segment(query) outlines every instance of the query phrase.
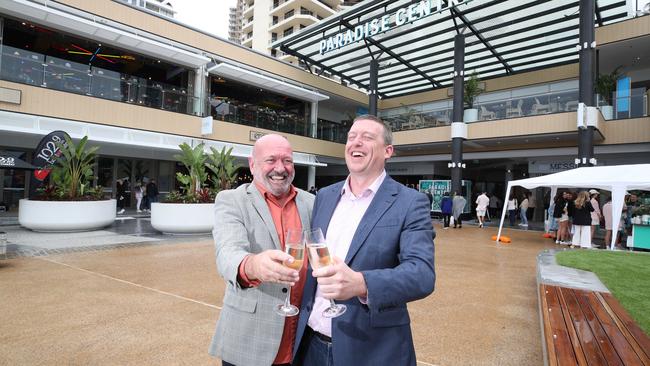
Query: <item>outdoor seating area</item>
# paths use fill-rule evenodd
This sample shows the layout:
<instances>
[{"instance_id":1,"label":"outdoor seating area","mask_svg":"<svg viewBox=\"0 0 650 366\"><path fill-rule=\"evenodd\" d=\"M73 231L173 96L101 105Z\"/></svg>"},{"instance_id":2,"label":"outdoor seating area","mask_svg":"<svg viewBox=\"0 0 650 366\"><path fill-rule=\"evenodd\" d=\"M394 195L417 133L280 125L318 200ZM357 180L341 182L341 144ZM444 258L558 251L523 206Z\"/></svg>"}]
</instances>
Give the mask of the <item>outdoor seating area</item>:
<instances>
[{"instance_id":1,"label":"outdoor seating area","mask_svg":"<svg viewBox=\"0 0 650 366\"><path fill-rule=\"evenodd\" d=\"M540 284L540 310L542 315L545 350L545 360L548 365L611 365L615 364L632 365L650 365L650 338L638 326L615 298L609 293L590 291L544 284Z\"/></svg>"}]
</instances>

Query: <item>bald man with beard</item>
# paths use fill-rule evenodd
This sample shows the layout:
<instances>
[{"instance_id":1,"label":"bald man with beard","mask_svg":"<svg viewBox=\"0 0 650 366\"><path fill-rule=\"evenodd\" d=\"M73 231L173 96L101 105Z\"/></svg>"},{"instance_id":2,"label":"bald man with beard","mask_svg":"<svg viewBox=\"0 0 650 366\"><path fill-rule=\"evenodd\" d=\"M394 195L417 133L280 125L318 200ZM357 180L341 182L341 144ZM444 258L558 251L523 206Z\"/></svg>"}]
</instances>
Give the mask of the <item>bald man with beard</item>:
<instances>
[{"instance_id":1,"label":"bald man with beard","mask_svg":"<svg viewBox=\"0 0 650 366\"><path fill-rule=\"evenodd\" d=\"M253 182L234 189L220 192L215 199L215 221L213 236L215 242L217 268L226 283L223 305L209 352L213 356L221 358L224 366L290 365L291 361L298 317L283 317L275 313L274 308L283 302L289 287L293 286L291 290L291 303L300 308L307 263L298 271L283 265L293 261L292 257L284 252L285 235L288 229L300 230L309 228L314 196L292 185L295 173L293 161L293 152L289 141L283 136L272 134L258 139L248 160Z\"/></svg>"}]
</instances>

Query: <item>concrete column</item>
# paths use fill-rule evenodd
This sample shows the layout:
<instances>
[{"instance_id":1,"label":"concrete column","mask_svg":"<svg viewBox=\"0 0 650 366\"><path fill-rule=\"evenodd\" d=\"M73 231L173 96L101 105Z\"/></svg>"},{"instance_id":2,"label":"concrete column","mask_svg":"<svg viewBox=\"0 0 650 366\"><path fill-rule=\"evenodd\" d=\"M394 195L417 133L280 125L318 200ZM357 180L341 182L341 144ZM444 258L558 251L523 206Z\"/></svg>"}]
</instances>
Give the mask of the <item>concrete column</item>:
<instances>
[{"instance_id":1,"label":"concrete column","mask_svg":"<svg viewBox=\"0 0 650 366\"><path fill-rule=\"evenodd\" d=\"M308 180L306 189L308 190L309 189L313 186L315 186L316 167L311 165L309 166L308 167Z\"/></svg>"},{"instance_id":2,"label":"concrete column","mask_svg":"<svg viewBox=\"0 0 650 366\"><path fill-rule=\"evenodd\" d=\"M595 106L595 94L594 90L596 53L595 44L595 21L594 17L595 9L595 2L592 0L580 0L579 6L580 18L579 25L580 29L579 40L579 101L583 103L588 107ZM579 166L593 166L591 160L594 156L593 140L594 132L594 126L586 126L584 127L578 127L579 137L578 150Z\"/></svg>"},{"instance_id":3,"label":"concrete column","mask_svg":"<svg viewBox=\"0 0 650 366\"><path fill-rule=\"evenodd\" d=\"M207 93L206 89L207 81L206 70L205 66L201 66L195 70L193 94L194 99L192 104L193 104L193 114L201 117L208 114L206 110L207 98Z\"/></svg>"},{"instance_id":4,"label":"concrete column","mask_svg":"<svg viewBox=\"0 0 650 366\"><path fill-rule=\"evenodd\" d=\"M463 140L467 138L467 125L463 122L464 92L464 54L465 38L463 34L456 34L454 38L454 62L453 83L454 93L453 100L452 133L452 142L451 161L449 164L451 171L451 191L461 194L462 190L462 171L464 163L462 162L463 146Z\"/></svg>"},{"instance_id":5,"label":"concrete column","mask_svg":"<svg viewBox=\"0 0 650 366\"><path fill-rule=\"evenodd\" d=\"M318 127L318 102L311 102L310 115L310 131L309 135L313 138L317 138L318 137L317 133Z\"/></svg>"}]
</instances>

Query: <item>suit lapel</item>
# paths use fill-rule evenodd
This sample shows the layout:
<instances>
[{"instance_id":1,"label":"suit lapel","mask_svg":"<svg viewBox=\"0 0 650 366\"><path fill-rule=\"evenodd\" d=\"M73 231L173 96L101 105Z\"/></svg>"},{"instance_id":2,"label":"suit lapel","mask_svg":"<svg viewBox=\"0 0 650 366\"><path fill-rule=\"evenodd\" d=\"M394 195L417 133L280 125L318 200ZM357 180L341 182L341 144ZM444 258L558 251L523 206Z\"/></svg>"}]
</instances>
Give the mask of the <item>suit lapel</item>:
<instances>
[{"instance_id":1,"label":"suit lapel","mask_svg":"<svg viewBox=\"0 0 650 366\"><path fill-rule=\"evenodd\" d=\"M273 242L277 250L282 250L276 228L271 215L267 204L259 190L255 187L254 183L250 183L247 189L248 196L250 199L254 208L255 208L268 230L271 236Z\"/></svg>"},{"instance_id":2,"label":"suit lapel","mask_svg":"<svg viewBox=\"0 0 650 366\"><path fill-rule=\"evenodd\" d=\"M354 235L345 260L346 264L350 265L350 263L365 241L367 237L378 221L396 200L398 192L398 188L395 182L387 175L385 179L381 185L367 210L366 211Z\"/></svg>"},{"instance_id":3,"label":"suit lapel","mask_svg":"<svg viewBox=\"0 0 650 366\"><path fill-rule=\"evenodd\" d=\"M296 204L300 218L301 222L301 226L303 230L309 229L310 215L309 208L307 204L304 199L304 195L298 190L296 197Z\"/></svg>"}]
</instances>

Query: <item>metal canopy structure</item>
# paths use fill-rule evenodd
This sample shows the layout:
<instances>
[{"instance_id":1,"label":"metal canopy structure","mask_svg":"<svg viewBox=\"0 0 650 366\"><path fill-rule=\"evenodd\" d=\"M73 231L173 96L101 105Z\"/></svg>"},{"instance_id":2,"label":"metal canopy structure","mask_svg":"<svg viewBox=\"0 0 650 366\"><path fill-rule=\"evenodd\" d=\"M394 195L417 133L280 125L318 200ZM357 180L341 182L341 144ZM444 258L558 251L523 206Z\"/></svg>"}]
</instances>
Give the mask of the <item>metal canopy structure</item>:
<instances>
[{"instance_id":1,"label":"metal canopy structure","mask_svg":"<svg viewBox=\"0 0 650 366\"><path fill-rule=\"evenodd\" d=\"M304 61L312 72L327 72L340 78L342 82L370 91L370 60L375 59L379 62L377 93L384 99L453 86L454 36L458 32L466 35L465 60L465 75L475 71L484 79L578 62L577 47L579 40L579 0L468 0L452 7L460 1L434 0L425 1L403 0L368 0L278 41L273 46ZM625 0L596 0L595 18L597 27L630 18ZM382 22L382 16L390 26L372 36L360 37L330 51L321 54L322 46L329 39L336 39L337 35L353 32L376 19ZM441 11L423 16L424 6L433 7L438 6ZM413 17L405 17L412 11ZM412 20L399 25L405 19Z\"/></svg>"}]
</instances>

